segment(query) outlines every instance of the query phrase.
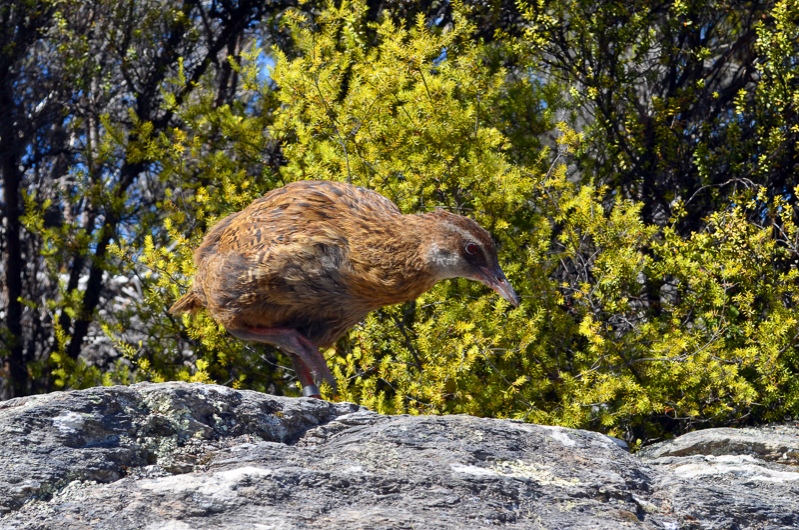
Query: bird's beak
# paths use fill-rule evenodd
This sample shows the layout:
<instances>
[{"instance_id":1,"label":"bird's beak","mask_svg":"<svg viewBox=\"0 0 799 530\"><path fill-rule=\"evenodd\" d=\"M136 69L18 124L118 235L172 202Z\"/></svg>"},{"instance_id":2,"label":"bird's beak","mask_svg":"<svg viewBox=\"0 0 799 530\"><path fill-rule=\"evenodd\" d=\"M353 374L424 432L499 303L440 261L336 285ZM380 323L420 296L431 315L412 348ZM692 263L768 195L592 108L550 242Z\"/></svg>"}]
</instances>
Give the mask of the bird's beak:
<instances>
[{"instance_id":1,"label":"bird's beak","mask_svg":"<svg viewBox=\"0 0 799 530\"><path fill-rule=\"evenodd\" d=\"M496 292L516 308L520 303L520 298L510 284L502 270L498 266L492 270L487 267L479 267L480 275L478 280Z\"/></svg>"}]
</instances>

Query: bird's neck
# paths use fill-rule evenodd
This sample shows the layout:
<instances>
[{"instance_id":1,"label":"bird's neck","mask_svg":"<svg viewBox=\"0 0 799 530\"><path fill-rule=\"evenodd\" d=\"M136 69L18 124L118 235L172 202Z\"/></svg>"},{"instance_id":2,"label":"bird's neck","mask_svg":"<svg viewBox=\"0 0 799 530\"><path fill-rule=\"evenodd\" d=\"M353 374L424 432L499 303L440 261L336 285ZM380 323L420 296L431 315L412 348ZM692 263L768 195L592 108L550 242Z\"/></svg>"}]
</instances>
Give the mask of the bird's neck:
<instances>
[{"instance_id":1,"label":"bird's neck","mask_svg":"<svg viewBox=\"0 0 799 530\"><path fill-rule=\"evenodd\" d=\"M367 299L376 307L400 303L412 300L431 288L438 281L446 277L441 275L442 264L433 259L440 237L438 224L431 214L401 215L393 223L383 225L353 254L358 257L354 264L356 268L356 279L353 286L360 298Z\"/></svg>"}]
</instances>

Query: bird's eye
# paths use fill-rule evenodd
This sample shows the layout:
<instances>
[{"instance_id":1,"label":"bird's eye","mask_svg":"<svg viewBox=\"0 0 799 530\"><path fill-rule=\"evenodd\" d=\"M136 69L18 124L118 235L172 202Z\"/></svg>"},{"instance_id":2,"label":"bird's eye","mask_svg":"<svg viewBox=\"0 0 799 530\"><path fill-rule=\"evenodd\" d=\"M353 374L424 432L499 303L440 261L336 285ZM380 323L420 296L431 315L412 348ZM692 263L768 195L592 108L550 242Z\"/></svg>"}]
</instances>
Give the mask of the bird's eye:
<instances>
[{"instance_id":1,"label":"bird's eye","mask_svg":"<svg viewBox=\"0 0 799 530\"><path fill-rule=\"evenodd\" d=\"M474 255L478 253L479 252L479 248L477 244L473 243L468 243L465 247L465 249L466 253L470 255Z\"/></svg>"}]
</instances>

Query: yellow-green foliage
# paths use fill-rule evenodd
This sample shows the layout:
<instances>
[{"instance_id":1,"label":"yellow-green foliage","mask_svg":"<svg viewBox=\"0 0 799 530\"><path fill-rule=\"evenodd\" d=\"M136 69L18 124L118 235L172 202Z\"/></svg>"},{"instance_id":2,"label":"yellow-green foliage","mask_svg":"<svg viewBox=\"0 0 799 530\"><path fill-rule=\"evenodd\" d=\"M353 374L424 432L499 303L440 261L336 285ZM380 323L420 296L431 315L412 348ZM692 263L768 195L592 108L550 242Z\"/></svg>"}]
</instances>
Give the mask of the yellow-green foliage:
<instances>
[{"instance_id":1,"label":"yellow-green foliage","mask_svg":"<svg viewBox=\"0 0 799 530\"><path fill-rule=\"evenodd\" d=\"M795 267L783 272L774 266L790 254L774 235L772 227L761 228L747 220L746 213L763 205L754 199L745 205L712 215L705 230L684 240L667 226L660 238L653 238L654 232L630 217L617 205L607 220L600 220L601 231L612 239L598 247L590 281L572 289L574 304L581 307L583 317L579 330L589 343L578 355L584 366L574 380L573 403L593 407L598 421L606 427L617 427L637 418L669 418L689 424L722 424L743 419L757 407L769 406L791 394L792 376L784 361L786 352L792 349L798 329L793 309L797 301ZM781 198L768 205L771 212L782 212L784 236L794 240L797 230L791 219L792 212ZM643 304L635 298L635 283L659 286L659 305ZM764 417L778 420L788 402L783 402L772 412L759 411ZM652 253L635 252L645 242ZM595 243L603 239L595 235L590 240ZM569 215L570 224L579 218Z\"/></svg>"},{"instance_id":2,"label":"yellow-green foliage","mask_svg":"<svg viewBox=\"0 0 799 530\"><path fill-rule=\"evenodd\" d=\"M548 227L544 218L526 203L542 176L538 169L513 167L502 154L507 140L483 118L501 95L504 72L490 72L483 64L480 48L469 40L470 26L461 16L452 31L434 34L420 18L410 29L396 27L390 20L374 26L379 45L367 48L358 32L365 5L343 3L339 9L330 9L318 20L320 32L307 30L299 14L291 17L301 56L291 61L277 51L278 62L271 76L280 89L281 109L271 130L276 137L285 139L284 150L289 162L282 172L288 179L309 178L342 179L377 190L395 201L404 212L426 211L441 206L471 216L496 234L503 249L503 264L513 283L524 293L531 281L544 282L537 259L543 255ZM532 380L526 357L520 355L519 338L531 343L539 341L539 325L522 310L513 311L487 289L464 282L444 283L419 299L413 307L395 307L370 315L331 360L339 379L340 398L359 401L385 412L468 412L478 414L527 415L516 402L520 388ZM518 372L508 376L509 367Z\"/></svg>"},{"instance_id":3,"label":"yellow-green foliage","mask_svg":"<svg viewBox=\"0 0 799 530\"><path fill-rule=\"evenodd\" d=\"M462 280L443 283L409 306L389 308L369 316L330 357L338 379L341 398L360 402L384 412L459 412L601 428L618 434L656 436L672 418L695 423L744 419L756 406L770 403L791 381L779 358L793 343L797 327L789 308L793 303L795 278L772 267L784 251L769 228L757 228L740 206L712 217L704 231L686 239L641 222L641 204L624 201L606 202L609 189L570 181L564 164L546 165L555 153L543 148L532 167L512 163L507 139L485 118L505 94L505 72L486 67L479 46L469 40L469 21L461 16L451 31L436 34L420 20L408 30L384 21L373 28L380 38L377 47L364 47L361 36L363 6L356 3L324 12L317 31L308 30L298 14L291 18L301 55L292 61L280 54L272 76L283 104L270 131L283 141L288 163L282 174L288 178L345 179L383 192L408 212L443 206L472 216L493 231L501 246L501 260L525 302L515 311L482 287ZM579 147L581 136L560 123L560 154ZM659 289L659 308L646 301L644 289ZM792 230L790 213L784 213L783 229ZM786 204L774 204L772 211L791 212ZM762 201L746 205L754 212Z\"/></svg>"},{"instance_id":4,"label":"yellow-green foliage","mask_svg":"<svg viewBox=\"0 0 799 530\"><path fill-rule=\"evenodd\" d=\"M662 406L701 418L738 417L754 403L769 404L792 385L790 373L786 372L785 353L793 347L798 327L795 313L797 269L781 267L792 254L778 239L796 240L797 230L791 216L792 210L781 197L768 201L762 189L760 194L747 201L741 196L742 204L712 215L705 231L685 240L666 229L663 241L654 248L661 261L653 266L652 274L671 283L672 294L664 297L664 309L671 318L654 323L660 327L644 326L641 332L654 332L650 353L659 386L680 387L681 394L662 395ZM760 210L766 203L768 215L782 217L781 235L775 234L773 226L760 227L747 220L747 211ZM771 419L780 419L780 412L765 415Z\"/></svg>"},{"instance_id":5,"label":"yellow-green foliage","mask_svg":"<svg viewBox=\"0 0 799 530\"><path fill-rule=\"evenodd\" d=\"M455 26L439 32L422 19L406 26L389 21L366 24L364 2L355 1L327 7L311 24L298 10L284 14L298 50L292 57L273 49L276 64L267 78L255 68L257 49L238 68L258 108L214 108L211 94L174 108L187 126L151 139L142 125L139 151L158 160L161 178L181 186L159 205L167 214L164 229L143 236L141 246L117 244L117 257L133 256L150 271L146 304L136 313L148 326L149 339L137 345L120 345L141 378L211 381L258 389L293 392L272 365L270 349L234 341L204 313L172 319L165 310L188 287L193 270L192 252L209 226L270 189L300 178L344 180L382 192L408 214L443 207L474 218L496 235L501 264L524 301L516 310L478 283L461 280L442 282L415 302L374 312L326 355L339 383L338 399L355 401L387 413L466 413L598 429L636 440L699 424L730 424L750 418L773 419L797 412L797 389L792 381L796 362L796 269L785 265L796 253L795 213L785 194L741 194L729 207L708 218L704 229L684 238L675 228L681 220L681 202L675 199L672 223L662 228L642 222L642 203L618 199L618 190L578 178L567 165L586 139L547 109L531 136L550 133L554 145L523 153L537 143L520 139L521 131L501 121L516 111L508 94L537 95L528 78L513 84L510 74L486 59L486 48L473 39L467 10L456 2ZM262 152L274 141L280 142L286 162L276 173L258 164ZM106 330L112 337L124 332L123 320Z\"/></svg>"}]
</instances>

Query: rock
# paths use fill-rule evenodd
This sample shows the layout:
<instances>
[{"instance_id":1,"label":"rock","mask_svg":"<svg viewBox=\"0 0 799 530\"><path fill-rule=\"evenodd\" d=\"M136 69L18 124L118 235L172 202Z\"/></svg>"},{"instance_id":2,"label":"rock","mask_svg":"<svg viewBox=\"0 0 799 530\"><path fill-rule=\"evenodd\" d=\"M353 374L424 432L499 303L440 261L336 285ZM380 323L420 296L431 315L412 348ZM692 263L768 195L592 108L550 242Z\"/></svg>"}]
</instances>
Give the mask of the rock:
<instances>
[{"instance_id":1,"label":"rock","mask_svg":"<svg viewBox=\"0 0 799 530\"><path fill-rule=\"evenodd\" d=\"M723 428L698 431L643 449L638 456L655 470L652 501L661 506L669 505L674 513L679 515L686 528L750 529L786 529L799 527L799 438L799 427L783 425L739 429Z\"/></svg>"},{"instance_id":2,"label":"rock","mask_svg":"<svg viewBox=\"0 0 799 530\"><path fill-rule=\"evenodd\" d=\"M788 528L798 525L794 473L777 451L792 455L797 434L786 428L765 443L755 430L730 430L742 436L725 449L718 441L686 442L689 435L642 452L643 458L628 453L614 439L592 432L465 416L382 416L351 404L272 396L213 385L169 383L98 388L17 399L0 404L0 529L198 529L211 528L262 529L456 529L501 528L606 529L629 528ZM747 454L746 445L760 448Z\"/></svg>"},{"instance_id":3,"label":"rock","mask_svg":"<svg viewBox=\"0 0 799 530\"><path fill-rule=\"evenodd\" d=\"M715 456L732 455L750 455L763 460L784 464L799 465L799 430L795 426L773 425L756 428L718 428L692 432L670 441L653 445L642 450L639 455L650 460L670 456L680 457L698 455L711 455Z\"/></svg>"}]
</instances>

